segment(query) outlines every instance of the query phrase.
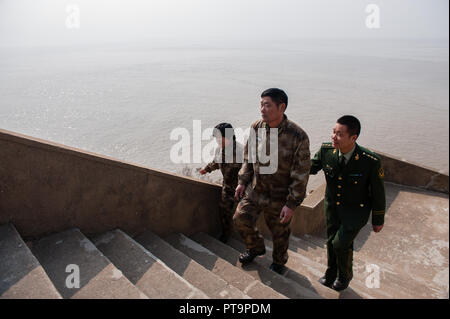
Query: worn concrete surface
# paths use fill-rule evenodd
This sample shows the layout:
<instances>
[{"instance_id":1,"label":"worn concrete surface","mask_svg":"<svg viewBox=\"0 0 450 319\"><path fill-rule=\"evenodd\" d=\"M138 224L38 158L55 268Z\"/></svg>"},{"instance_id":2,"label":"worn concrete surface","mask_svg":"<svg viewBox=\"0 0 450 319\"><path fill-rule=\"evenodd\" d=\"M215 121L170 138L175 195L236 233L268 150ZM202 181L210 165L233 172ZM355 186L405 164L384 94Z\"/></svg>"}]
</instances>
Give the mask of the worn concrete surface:
<instances>
[{"instance_id":1,"label":"worn concrete surface","mask_svg":"<svg viewBox=\"0 0 450 319\"><path fill-rule=\"evenodd\" d=\"M110 298L126 299L130 298L135 299L145 299L148 297L136 287L104 256L100 252L78 229L72 229L43 238L33 244L32 251L42 265L57 289L63 298L99 299ZM67 271L67 265L78 265L80 278L79 288L71 288L66 284L68 280L69 275L73 275L75 271ZM69 283L74 282L69 279Z\"/></svg>"},{"instance_id":2,"label":"worn concrete surface","mask_svg":"<svg viewBox=\"0 0 450 319\"><path fill-rule=\"evenodd\" d=\"M254 278L241 269L234 266L218 256L200 244L181 234L173 234L165 238L171 245L199 263L207 269L216 274L235 287L239 289L252 298L261 299L284 299L286 297L278 293Z\"/></svg>"},{"instance_id":3,"label":"worn concrete surface","mask_svg":"<svg viewBox=\"0 0 450 319\"><path fill-rule=\"evenodd\" d=\"M257 257L253 262L246 266L242 266L238 259L240 252L232 247L233 243L232 238L226 245L206 234L199 233L192 236L193 239L225 260L235 266L240 268L253 277L281 294L293 299L318 299L323 298L315 291L290 280L272 271L266 265L262 265L257 261L263 257ZM242 248L240 245L238 249Z\"/></svg>"},{"instance_id":4,"label":"worn concrete surface","mask_svg":"<svg viewBox=\"0 0 450 319\"><path fill-rule=\"evenodd\" d=\"M42 267L18 234L12 224L0 225L0 299L14 299L18 298L23 299L60 299L61 297Z\"/></svg>"},{"instance_id":5,"label":"worn concrete surface","mask_svg":"<svg viewBox=\"0 0 450 319\"><path fill-rule=\"evenodd\" d=\"M414 298L415 296L409 293L408 288L395 285L391 282L386 281L382 278L381 283L383 289L372 289L366 286L366 279L368 275L358 267L360 263L359 259L354 261L354 276L349 288L339 293L338 293L319 284L317 280L325 274L326 266L326 251L321 249L321 257L319 263L315 260L316 255L312 255L304 252L295 245L290 244L289 259L286 265L288 269L285 276L295 281L302 282L303 276L307 278L314 288L327 298L352 299L395 299ZM272 251L272 243L267 240L268 251ZM267 265L270 261L267 259L261 262ZM323 258L325 255L325 261Z\"/></svg>"},{"instance_id":6,"label":"worn concrete surface","mask_svg":"<svg viewBox=\"0 0 450 319\"><path fill-rule=\"evenodd\" d=\"M403 298L410 299L419 299L442 298L441 294L437 293L436 289L431 289L421 283L414 280L411 276L402 274L392 265L380 262L372 257L366 258L362 256L357 257L357 253L355 253L353 263L354 278L351 283L350 288L363 297L370 294L370 298L395 299ZM316 277L318 278L323 275L326 269L327 260L325 247L315 245L311 240L306 240L301 238L291 237L290 254L307 258L313 263L313 267L317 272ZM372 285L368 287L367 282L374 283L369 276L374 274L373 269L368 267L373 267L373 265L379 266L379 287ZM323 239L315 239L323 241Z\"/></svg>"},{"instance_id":7,"label":"worn concrete surface","mask_svg":"<svg viewBox=\"0 0 450 319\"><path fill-rule=\"evenodd\" d=\"M448 172L439 171L439 172L431 168L399 158L375 150L373 151L380 156L385 174L385 180L388 182L415 187L431 191L440 192L448 194L449 192L449 177Z\"/></svg>"},{"instance_id":8,"label":"worn concrete surface","mask_svg":"<svg viewBox=\"0 0 450 319\"><path fill-rule=\"evenodd\" d=\"M0 224L12 222L24 238L41 236L62 231L71 227L77 227L86 235L97 234L117 228L122 229L132 236L149 229L161 235L179 232L189 234L201 231L219 231L218 204L221 188L217 185L127 163L110 158L61 145L0 130Z\"/></svg>"},{"instance_id":9,"label":"worn concrete surface","mask_svg":"<svg viewBox=\"0 0 450 319\"><path fill-rule=\"evenodd\" d=\"M93 242L100 251L135 285L150 298L159 299L196 299L200 298L207 299L207 295L192 285L167 266L159 259L123 232L119 230L114 230L92 238Z\"/></svg>"},{"instance_id":10,"label":"worn concrete surface","mask_svg":"<svg viewBox=\"0 0 450 319\"><path fill-rule=\"evenodd\" d=\"M249 297L237 288L229 284L221 278L205 268L192 259L173 247L168 243L152 232L149 231L136 237L135 240L160 259L173 270L197 288L201 290L211 298L218 299L249 299Z\"/></svg>"},{"instance_id":11,"label":"worn concrete surface","mask_svg":"<svg viewBox=\"0 0 450 319\"><path fill-rule=\"evenodd\" d=\"M363 229L355 242L355 248L358 252L356 256L373 256L382 263L393 265L404 274L409 274L416 281L420 281L423 285L438 286L441 293L436 293L448 298L449 274L449 195L442 194L391 184L386 184L389 208L386 214L385 225L382 231L378 234L371 231L371 225L366 225Z\"/></svg>"},{"instance_id":12,"label":"worn concrete surface","mask_svg":"<svg viewBox=\"0 0 450 319\"><path fill-rule=\"evenodd\" d=\"M380 268L381 276L381 285L397 285L399 290L404 289L416 298L448 298L449 276L449 241L449 200L448 195L390 183L386 183L387 207L384 229L379 233L373 233L370 221L361 231L354 243L355 272L367 277L366 266L376 265ZM326 264L325 235L321 237L308 235L303 237L304 241L292 241L302 254L309 254L317 263Z\"/></svg>"}]
</instances>

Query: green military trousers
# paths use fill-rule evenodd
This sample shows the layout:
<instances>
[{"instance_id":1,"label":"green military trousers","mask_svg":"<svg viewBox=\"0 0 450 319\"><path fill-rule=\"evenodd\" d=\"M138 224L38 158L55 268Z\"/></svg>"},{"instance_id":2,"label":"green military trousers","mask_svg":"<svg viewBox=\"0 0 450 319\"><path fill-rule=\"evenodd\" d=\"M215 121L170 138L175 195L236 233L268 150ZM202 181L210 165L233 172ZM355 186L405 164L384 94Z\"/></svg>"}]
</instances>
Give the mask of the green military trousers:
<instances>
[{"instance_id":1,"label":"green military trousers","mask_svg":"<svg viewBox=\"0 0 450 319\"><path fill-rule=\"evenodd\" d=\"M284 224L280 223L280 214L282 209L285 204L285 200L274 200L266 196L252 191L250 195L246 194L239 203L233 218L236 229L244 240L247 248L252 251L258 252L264 249L264 240L256 226L257 221L260 213L264 214L265 221L272 235L273 245L273 251L272 255L274 263L284 265L288 259L288 254L287 252L289 244L290 228L290 221Z\"/></svg>"},{"instance_id":2,"label":"green military trousers","mask_svg":"<svg viewBox=\"0 0 450 319\"><path fill-rule=\"evenodd\" d=\"M339 212L336 208L336 210L326 212L327 244L328 267L325 275L328 280L332 280L338 278L344 281L351 280L353 277L353 271L352 267L353 261L353 243L361 228L356 229L347 226L342 223L339 217Z\"/></svg>"}]
</instances>

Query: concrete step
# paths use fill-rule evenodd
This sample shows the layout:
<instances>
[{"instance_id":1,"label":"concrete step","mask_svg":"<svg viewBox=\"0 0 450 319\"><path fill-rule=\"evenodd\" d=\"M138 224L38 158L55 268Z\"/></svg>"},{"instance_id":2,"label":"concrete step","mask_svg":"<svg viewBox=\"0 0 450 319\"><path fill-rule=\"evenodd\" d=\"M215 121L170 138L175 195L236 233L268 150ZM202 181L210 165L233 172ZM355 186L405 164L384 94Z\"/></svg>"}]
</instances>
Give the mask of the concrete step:
<instances>
[{"instance_id":1,"label":"concrete step","mask_svg":"<svg viewBox=\"0 0 450 319\"><path fill-rule=\"evenodd\" d=\"M0 299L61 299L61 296L56 289L40 264L24 242L15 228L12 224L0 225Z\"/></svg>"},{"instance_id":2,"label":"concrete step","mask_svg":"<svg viewBox=\"0 0 450 319\"><path fill-rule=\"evenodd\" d=\"M220 299L249 299L250 297L215 274L205 268L191 258L186 255L155 234L148 230L134 239L154 255L162 260L165 264L190 283L202 291L211 298Z\"/></svg>"},{"instance_id":3,"label":"concrete step","mask_svg":"<svg viewBox=\"0 0 450 319\"><path fill-rule=\"evenodd\" d=\"M383 230L379 233L374 233L370 222L362 228L354 242L354 251L355 268L360 272L364 274L366 265L372 264L379 266L381 273L381 286L387 285L409 294L416 298L443 298L448 299L449 283L449 221L448 217L449 205L448 194L442 194L385 182L386 194L386 204L387 210ZM313 253L319 247L325 249L325 233L318 236L306 235L301 238L307 246L299 247ZM319 257L315 257L315 261L322 262L320 258L326 258L326 252Z\"/></svg>"},{"instance_id":4,"label":"concrete step","mask_svg":"<svg viewBox=\"0 0 450 319\"><path fill-rule=\"evenodd\" d=\"M392 298L392 295L384 291L374 291L369 289L355 276L350 285L347 289L341 292L337 292L322 285L317 280L324 275L326 268L325 264L320 264L301 254L289 250L289 258L286 266L288 269L284 275L289 278L298 282L302 283L306 278L317 291L326 298L353 299L381 299ZM266 248L268 252L272 252L273 243L266 239ZM262 262L269 265L272 261L269 253Z\"/></svg>"},{"instance_id":5,"label":"concrete step","mask_svg":"<svg viewBox=\"0 0 450 319\"><path fill-rule=\"evenodd\" d=\"M135 285L150 298L155 299L208 299L207 295L192 285L171 269L159 259L126 234L120 230L114 230L92 238L92 241L101 252Z\"/></svg>"},{"instance_id":6,"label":"concrete step","mask_svg":"<svg viewBox=\"0 0 450 319\"><path fill-rule=\"evenodd\" d=\"M312 265L306 260L291 259L291 254L286 266L287 270L281 275L309 290L314 292L322 298L332 299L343 298L358 298L358 295L354 293L350 293L340 296L337 292L322 285L317 281L322 275L323 273L315 267L317 265ZM272 264L272 245L265 239L267 253L263 256L257 259L257 261L262 267L267 268ZM242 242L234 238L231 238L228 243L232 247L238 251L245 251L246 247Z\"/></svg>"},{"instance_id":7,"label":"concrete step","mask_svg":"<svg viewBox=\"0 0 450 319\"><path fill-rule=\"evenodd\" d=\"M317 246L296 236L290 236L289 250L296 252L303 255L313 261L319 264L323 265L327 265L327 256L326 249Z\"/></svg>"},{"instance_id":8,"label":"concrete step","mask_svg":"<svg viewBox=\"0 0 450 319\"><path fill-rule=\"evenodd\" d=\"M344 291L339 293L339 298L355 299L364 298L372 299L375 298L381 299L392 298L412 298L412 295L396 286L384 285L383 289L368 288L365 283L365 279L368 274L361 276L357 273L354 273L354 277L349 287ZM301 283L307 278L311 285L316 286L319 291L324 291L316 285L317 280L325 273L326 267L326 263L318 263L300 254L295 253L292 250L288 252L290 257L286 266L291 270L285 273L286 276ZM244 244L238 240L234 239L229 243L236 248L241 249L245 249ZM268 266L272 261L269 254L260 262ZM272 251L272 241L265 239L266 245L269 251ZM302 272L303 277L297 273L297 270ZM330 296L326 295L328 299Z\"/></svg>"},{"instance_id":9,"label":"concrete step","mask_svg":"<svg viewBox=\"0 0 450 319\"><path fill-rule=\"evenodd\" d=\"M236 267L229 263L198 243L188 238L182 234L173 234L165 238L171 245L199 263L204 267L222 278L230 284L239 289L252 298L263 299L284 299L285 297L254 278L241 269Z\"/></svg>"},{"instance_id":10,"label":"concrete step","mask_svg":"<svg viewBox=\"0 0 450 319\"><path fill-rule=\"evenodd\" d=\"M357 299L362 298L352 290L341 294L320 284L317 280L324 275L322 271L318 269L317 265L306 258L292 258L292 255L289 251L289 257L288 261L285 265L287 269L283 274L283 276L315 291L321 296L328 299ZM267 252L263 259L261 259L261 263L269 267L272 262L272 242L266 240L266 250ZM244 245L240 246L245 249ZM363 296L368 298L371 296Z\"/></svg>"},{"instance_id":11,"label":"concrete step","mask_svg":"<svg viewBox=\"0 0 450 319\"><path fill-rule=\"evenodd\" d=\"M228 262L243 270L254 278L260 281L286 297L293 299L319 299L323 298L314 291L303 286L272 271L258 262L262 257L258 257L250 264L242 267L238 259L240 252L210 236L203 233L199 233L191 236L191 238Z\"/></svg>"},{"instance_id":12,"label":"concrete step","mask_svg":"<svg viewBox=\"0 0 450 319\"><path fill-rule=\"evenodd\" d=\"M426 283L424 279L412 273L407 273L395 266L386 263L370 256L363 257L361 254L356 253L354 256L354 272L356 277L364 278L369 274L366 270L367 266L372 267L377 266L380 272L380 289L385 290L390 290L397 294L396 298L418 298L422 299L437 298L448 298L448 291L443 296L441 290L428 283Z\"/></svg>"},{"instance_id":13,"label":"concrete step","mask_svg":"<svg viewBox=\"0 0 450 319\"><path fill-rule=\"evenodd\" d=\"M421 285L437 292L436 297L448 299L449 283L449 198L448 194L443 194L392 184L386 183L386 192L387 210L385 218L385 225L380 233L374 233L370 223L363 228L355 241L355 250L359 259L371 258L385 264L392 265L399 274L407 274L412 282L419 282Z\"/></svg>"},{"instance_id":14,"label":"concrete step","mask_svg":"<svg viewBox=\"0 0 450 319\"><path fill-rule=\"evenodd\" d=\"M359 280L364 290L373 291L377 288L370 289L365 285L365 281L369 273L366 269L368 265L378 265L380 272L380 288L378 289L389 295L385 296L387 297L393 294L393 298L440 298L440 290L431 289L409 274L404 273L398 270L395 266L384 263L370 256L365 256L355 251L353 263L354 279ZM326 265L327 261L327 256L326 249L316 245L313 249L310 242L298 237L292 236L290 243L290 250L304 256L317 263Z\"/></svg>"},{"instance_id":15,"label":"concrete step","mask_svg":"<svg viewBox=\"0 0 450 319\"><path fill-rule=\"evenodd\" d=\"M55 286L63 298L79 298L94 299L107 298L120 299L131 298L135 299L140 298L146 299L148 297L135 286L104 256L100 252L78 229L71 229L66 231L45 237L33 243L32 251L40 262L49 276ZM79 270L79 288L75 287L71 288L70 284L75 282L73 279L76 273L76 270L66 268L76 266ZM65 284L67 280L69 287Z\"/></svg>"},{"instance_id":16,"label":"concrete step","mask_svg":"<svg viewBox=\"0 0 450 319\"><path fill-rule=\"evenodd\" d=\"M326 238L323 238L318 236L307 234L305 234L301 236L296 237L303 241L309 246L313 248L319 248L326 249Z\"/></svg>"}]
</instances>

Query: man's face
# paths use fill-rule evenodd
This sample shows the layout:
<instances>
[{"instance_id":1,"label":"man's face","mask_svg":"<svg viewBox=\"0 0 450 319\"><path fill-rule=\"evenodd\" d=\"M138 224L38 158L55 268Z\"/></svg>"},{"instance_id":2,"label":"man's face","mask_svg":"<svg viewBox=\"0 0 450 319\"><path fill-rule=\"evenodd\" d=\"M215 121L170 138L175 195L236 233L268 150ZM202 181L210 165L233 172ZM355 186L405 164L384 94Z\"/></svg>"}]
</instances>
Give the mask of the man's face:
<instances>
[{"instance_id":1,"label":"man's face","mask_svg":"<svg viewBox=\"0 0 450 319\"><path fill-rule=\"evenodd\" d=\"M284 112L285 108L284 103L282 103L277 107L276 103L272 101L273 100L269 97L265 97L261 98L261 106L260 108L262 120L268 123L278 120L283 117Z\"/></svg>"},{"instance_id":2,"label":"man's face","mask_svg":"<svg viewBox=\"0 0 450 319\"><path fill-rule=\"evenodd\" d=\"M331 136L332 142L332 146L337 149L346 151L351 150L357 138L357 135L350 136L349 132L348 134L347 126L342 124L336 123L333 129L332 135Z\"/></svg>"}]
</instances>

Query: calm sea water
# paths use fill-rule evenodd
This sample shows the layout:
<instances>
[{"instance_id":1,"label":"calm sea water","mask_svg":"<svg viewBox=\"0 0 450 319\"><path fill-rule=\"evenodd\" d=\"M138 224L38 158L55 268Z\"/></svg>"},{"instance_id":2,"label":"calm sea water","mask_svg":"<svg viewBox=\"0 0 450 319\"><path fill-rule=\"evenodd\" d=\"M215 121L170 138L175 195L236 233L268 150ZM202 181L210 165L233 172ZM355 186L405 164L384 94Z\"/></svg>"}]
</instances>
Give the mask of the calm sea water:
<instances>
[{"instance_id":1,"label":"calm sea water","mask_svg":"<svg viewBox=\"0 0 450 319\"><path fill-rule=\"evenodd\" d=\"M180 126L192 132L193 120L202 120L202 130L225 121L244 129L259 117L259 95L267 87L279 87L285 89L290 99L286 114L306 131L310 137L312 154L318 150L322 142L329 141L330 132L337 118L344 114L354 114L362 121L362 131L359 144L448 173L449 169L449 84L448 41L324 41L300 40L293 43L232 47L205 46L175 47L153 47L149 45L116 45L73 47L0 47L0 128L26 134L158 169L174 172L187 172L203 164L174 164L170 159L170 150L176 142L169 139L171 131ZM311 186L318 185L320 178L312 178ZM214 180L221 175L217 174L209 178Z\"/></svg>"}]
</instances>

